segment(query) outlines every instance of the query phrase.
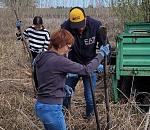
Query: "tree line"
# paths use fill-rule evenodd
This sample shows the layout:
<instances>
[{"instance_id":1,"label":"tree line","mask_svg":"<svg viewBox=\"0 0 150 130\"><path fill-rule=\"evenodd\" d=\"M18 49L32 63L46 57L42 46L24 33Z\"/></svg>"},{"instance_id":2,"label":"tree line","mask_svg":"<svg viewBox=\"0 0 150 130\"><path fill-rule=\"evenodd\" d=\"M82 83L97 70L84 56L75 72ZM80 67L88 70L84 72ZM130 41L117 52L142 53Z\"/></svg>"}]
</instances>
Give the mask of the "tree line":
<instances>
[{"instance_id":1,"label":"tree line","mask_svg":"<svg viewBox=\"0 0 150 130\"><path fill-rule=\"evenodd\" d=\"M116 14L120 19L123 22L131 22L135 21L150 22L150 0L110 0L106 1L109 6ZM13 6L21 8L22 7L27 8L25 7L35 8L39 6L37 5L41 2L38 0L0 0L0 2L3 6L7 7L11 7ZM97 7L95 8L102 7L103 7L104 0L96 0ZM91 1L90 0L90 6L89 4L88 8L94 8ZM57 6L56 9L59 8L66 8L63 6ZM51 2L51 0L48 1ZM64 0L63 2L65 2ZM53 8L52 6L51 8ZM93 1L94 3L94 0Z\"/></svg>"}]
</instances>

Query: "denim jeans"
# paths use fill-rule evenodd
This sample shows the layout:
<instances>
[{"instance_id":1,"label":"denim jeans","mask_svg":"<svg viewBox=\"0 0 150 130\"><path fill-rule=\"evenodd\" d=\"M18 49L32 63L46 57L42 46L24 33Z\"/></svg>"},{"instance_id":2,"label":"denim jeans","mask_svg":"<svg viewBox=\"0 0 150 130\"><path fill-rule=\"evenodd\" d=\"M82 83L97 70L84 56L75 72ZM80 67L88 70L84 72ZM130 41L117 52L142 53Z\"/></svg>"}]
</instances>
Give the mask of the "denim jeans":
<instances>
[{"instance_id":1,"label":"denim jeans","mask_svg":"<svg viewBox=\"0 0 150 130\"><path fill-rule=\"evenodd\" d=\"M62 105L60 104L44 104L37 101L36 100L35 107L35 112L38 117L39 117L42 122L44 126L45 130L66 130L66 125L64 117L62 110Z\"/></svg>"},{"instance_id":2,"label":"denim jeans","mask_svg":"<svg viewBox=\"0 0 150 130\"><path fill-rule=\"evenodd\" d=\"M75 89L75 87L78 82L81 76L83 81L84 87L84 95L86 102L86 116L89 117L90 117L90 116L94 111L93 101L91 92L90 83L89 76L87 75L79 75L78 78L74 77L70 77L66 80L66 84L73 88L74 91ZM66 96L66 97L63 102L63 105L68 109L70 106L71 101L71 97ZM94 87L93 89L95 94L96 86L97 73L92 73L91 75L93 83L93 87Z\"/></svg>"}]
</instances>

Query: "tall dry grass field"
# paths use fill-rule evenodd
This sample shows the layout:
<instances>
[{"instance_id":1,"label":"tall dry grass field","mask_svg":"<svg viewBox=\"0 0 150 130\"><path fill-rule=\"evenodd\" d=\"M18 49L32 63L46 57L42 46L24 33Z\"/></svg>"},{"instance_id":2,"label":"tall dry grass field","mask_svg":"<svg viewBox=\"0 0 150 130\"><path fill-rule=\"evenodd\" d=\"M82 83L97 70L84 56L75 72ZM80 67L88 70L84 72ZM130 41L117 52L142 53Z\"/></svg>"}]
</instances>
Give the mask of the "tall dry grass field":
<instances>
[{"instance_id":1,"label":"tall dry grass field","mask_svg":"<svg viewBox=\"0 0 150 130\"><path fill-rule=\"evenodd\" d=\"M32 78L31 73L30 62L28 54L26 50L25 50L21 41L17 41L16 34L17 30L15 26L16 18L14 13L13 8L0 8L0 29L1 27L0 36L0 94L0 130L42 130L43 128L42 124L39 119L35 116L34 109L34 104L36 100L34 97L34 93L32 85ZM110 110L110 130L144 130L146 121L146 114L141 112L135 112L132 105L128 103L122 104L124 103L119 102L116 104L113 103L113 91L111 77L111 70L112 66L108 66L107 85L109 86ZM73 97L71 107L71 111L64 110L67 126L68 130L96 130L97 128L95 118L88 120L83 118L85 115L85 101L83 95L83 85L81 80L78 85ZM51 33L59 28L62 22L67 19L68 15L69 9L39 9L27 8L23 7L21 8L15 8L17 12L19 19L23 22L22 29L23 30L28 26L32 25L32 20L35 15L39 15L43 17L44 25L49 31ZM92 9L85 9L86 13L91 16L102 21L103 24L107 26L108 30L108 35L110 40L113 47L115 47L114 37L118 30L122 30L122 27L119 27L119 20L115 16L110 9L106 8ZM99 123L102 130L105 130L107 122L107 117L104 99L103 79L103 75L101 75L101 79L98 83L95 97L97 105L99 119Z\"/></svg>"}]
</instances>

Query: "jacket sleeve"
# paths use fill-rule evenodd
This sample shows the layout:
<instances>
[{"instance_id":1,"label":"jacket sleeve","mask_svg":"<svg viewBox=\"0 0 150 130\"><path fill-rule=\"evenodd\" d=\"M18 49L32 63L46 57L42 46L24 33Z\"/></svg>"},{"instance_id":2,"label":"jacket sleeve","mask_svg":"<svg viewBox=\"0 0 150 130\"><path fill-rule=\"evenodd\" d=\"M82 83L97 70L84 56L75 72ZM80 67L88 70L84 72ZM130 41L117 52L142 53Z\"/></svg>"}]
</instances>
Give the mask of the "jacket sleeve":
<instances>
[{"instance_id":1,"label":"jacket sleeve","mask_svg":"<svg viewBox=\"0 0 150 130\"><path fill-rule=\"evenodd\" d=\"M30 38L29 37L28 31L29 33L28 28L22 33L24 34L24 38L26 39Z\"/></svg>"},{"instance_id":2,"label":"jacket sleeve","mask_svg":"<svg viewBox=\"0 0 150 130\"><path fill-rule=\"evenodd\" d=\"M45 41L44 46L44 50L45 52L48 48L49 43L50 45L50 34L47 30L47 33L45 35Z\"/></svg>"},{"instance_id":3,"label":"jacket sleeve","mask_svg":"<svg viewBox=\"0 0 150 130\"><path fill-rule=\"evenodd\" d=\"M95 70L96 70L98 66L101 62L103 60L103 56L100 54L97 55L97 56L86 65L82 65L78 63L72 61L64 57L61 57L58 62L58 66L59 64L58 68L59 68L61 72L70 73L80 74L83 75L87 75L91 73Z\"/></svg>"}]
</instances>

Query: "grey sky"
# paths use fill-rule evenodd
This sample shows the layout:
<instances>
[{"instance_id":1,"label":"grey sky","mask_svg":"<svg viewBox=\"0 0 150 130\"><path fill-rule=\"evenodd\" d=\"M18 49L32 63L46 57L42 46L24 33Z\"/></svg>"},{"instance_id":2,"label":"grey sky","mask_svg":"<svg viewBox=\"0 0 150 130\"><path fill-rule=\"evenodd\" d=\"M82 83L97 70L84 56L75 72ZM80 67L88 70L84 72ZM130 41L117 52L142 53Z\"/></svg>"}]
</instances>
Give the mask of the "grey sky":
<instances>
[{"instance_id":1,"label":"grey sky","mask_svg":"<svg viewBox=\"0 0 150 130\"><path fill-rule=\"evenodd\" d=\"M39 8L40 7L44 8L47 7L55 7L59 6L70 7L76 6L85 7L85 8L89 6L89 5L93 5L93 7L97 7L96 6L99 2L99 0L39 0L40 2ZM103 1L103 4L109 3L103 0L100 1ZM108 1L110 0L106 0Z\"/></svg>"}]
</instances>

